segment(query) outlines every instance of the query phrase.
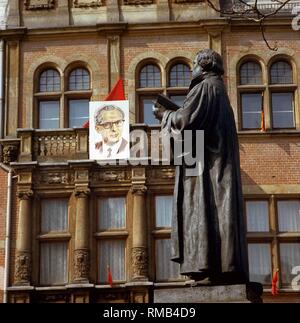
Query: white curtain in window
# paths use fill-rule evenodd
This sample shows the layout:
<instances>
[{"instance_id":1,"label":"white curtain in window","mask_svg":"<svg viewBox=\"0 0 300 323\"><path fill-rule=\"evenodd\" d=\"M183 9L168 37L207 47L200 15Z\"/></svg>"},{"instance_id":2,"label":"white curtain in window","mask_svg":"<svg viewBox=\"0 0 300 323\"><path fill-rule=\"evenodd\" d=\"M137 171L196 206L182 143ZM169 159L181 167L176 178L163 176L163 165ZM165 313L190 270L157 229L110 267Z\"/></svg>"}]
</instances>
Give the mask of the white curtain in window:
<instances>
[{"instance_id":1,"label":"white curtain in window","mask_svg":"<svg viewBox=\"0 0 300 323\"><path fill-rule=\"evenodd\" d=\"M40 283L43 285L56 285L63 284L67 283L67 272L68 268L67 263L67 242L49 242L45 243L41 243L40 248Z\"/></svg>"},{"instance_id":2,"label":"white curtain in window","mask_svg":"<svg viewBox=\"0 0 300 323\"><path fill-rule=\"evenodd\" d=\"M286 285L291 285L291 280L295 277L292 273L292 269L296 266L300 266L300 243L281 243L280 246L280 255L281 269L281 273L282 283Z\"/></svg>"},{"instance_id":3,"label":"white curtain in window","mask_svg":"<svg viewBox=\"0 0 300 323\"><path fill-rule=\"evenodd\" d=\"M66 231L68 226L68 199L47 199L43 200L42 199L41 208L42 213L41 218L41 227L42 233L57 231Z\"/></svg>"},{"instance_id":4,"label":"white curtain in window","mask_svg":"<svg viewBox=\"0 0 300 323\"><path fill-rule=\"evenodd\" d=\"M249 268L250 276L250 280L254 282L259 282L265 284L270 284L272 275L271 264L271 257L270 244L262 243L252 243L248 245Z\"/></svg>"},{"instance_id":5,"label":"white curtain in window","mask_svg":"<svg viewBox=\"0 0 300 323\"><path fill-rule=\"evenodd\" d=\"M126 276L125 273L125 240L99 240L98 253L99 275L99 282L103 283L107 282L108 272L108 265L112 274L113 281L124 281Z\"/></svg>"},{"instance_id":6,"label":"white curtain in window","mask_svg":"<svg viewBox=\"0 0 300 323\"><path fill-rule=\"evenodd\" d=\"M287 200L285 201L278 201L277 205L278 209L278 213L279 231L283 232L286 231L294 232L296 231L300 231L300 201L298 200Z\"/></svg>"},{"instance_id":7,"label":"white curtain in window","mask_svg":"<svg viewBox=\"0 0 300 323\"><path fill-rule=\"evenodd\" d=\"M156 240L156 280L159 281L174 279L177 279L181 277L180 272L179 264L176 263L170 260L171 256L171 246L170 239L160 239Z\"/></svg>"},{"instance_id":8,"label":"white curtain in window","mask_svg":"<svg viewBox=\"0 0 300 323\"><path fill-rule=\"evenodd\" d=\"M124 197L119 197L117 198L103 198L99 199L98 204L98 229L104 230L114 228L126 228L126 203Z\"/></svg>"},{"instance_id":9,"label":"white curtain in window","mask_svg":"<svg viewBox=\"0 0 300 323\"><path fill-rule=\"evenodd\" d=\"M156 196L155 200L156 214L156 227L171 227L172 210L173 196Z\"/></svg>"},{"instance_id":10,"label":"white curtain in window","mask_svg":"<svg viewBox=\"0 0 300 323\"><path fill-rule=\"evenodd\" d=\"M268 205L268 201L246 201L246 206L247 224L247 228L248 232L264 232L269 231Z\"/></svg>"}]
</instances>

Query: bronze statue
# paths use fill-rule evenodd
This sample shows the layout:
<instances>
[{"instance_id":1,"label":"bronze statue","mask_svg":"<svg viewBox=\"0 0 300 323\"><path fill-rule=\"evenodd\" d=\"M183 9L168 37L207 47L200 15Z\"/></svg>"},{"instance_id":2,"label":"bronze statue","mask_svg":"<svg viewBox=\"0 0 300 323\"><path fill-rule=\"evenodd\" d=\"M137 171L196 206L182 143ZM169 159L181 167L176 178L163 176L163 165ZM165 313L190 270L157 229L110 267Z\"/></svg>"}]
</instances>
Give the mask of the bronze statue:
<instances>
[{"instance_id":1,"label":"bronze statue","mask_svg":"<svg viewBox=\"0 0 300 323\"><path fill-rule=\"evenodd\" d=\"M238 141L234 117L227 93L222 78L224 72L221 56L212 50L206 48L197 54L193 64L192 79L183 107L175 111L166 108L159 104L155 104L154 114L162 123L162 128L167 131L176 130L182 133L186 130L204 130L204 172L198 176L186 176L187 165L183 164L176 167L171 242L172 248L172 260L180 264L180 273L201 284L248 283L248 262L245 226L243 214L243 204Z\"/></svg>"}]
</instances>

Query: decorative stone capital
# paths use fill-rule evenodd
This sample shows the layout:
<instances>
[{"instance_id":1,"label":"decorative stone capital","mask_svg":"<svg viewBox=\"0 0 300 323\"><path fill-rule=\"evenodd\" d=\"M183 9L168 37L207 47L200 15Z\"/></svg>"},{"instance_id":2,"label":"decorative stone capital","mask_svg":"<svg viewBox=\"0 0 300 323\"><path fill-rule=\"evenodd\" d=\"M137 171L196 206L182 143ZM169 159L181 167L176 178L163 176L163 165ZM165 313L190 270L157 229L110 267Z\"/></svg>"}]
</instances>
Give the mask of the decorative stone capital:
<instances>
[{"instance_id":1,"label":"decorative stone capital","mask_svg":"<svg viewBox=\"0 0 300 323\"><path fill-rule=\"evenodd\" d=\"M79 187L75 189L75 196L79 198L88 198L88 197L90 194L90 189L87 187Z\"/></svg>"},{"instance_id":2,"label":"decorative stone capital","mask_svg":"<svg viewBox=\"0 0 300 323\"><path fill-rule=\"evenodd\" d=\"M18 252L16 257L15 270L15 285L30 285L31 271L31 256L30 252Z\"/></svg>"},{"instance_id":3,"label":"decorative stone capital","mask_svg":"<svg viewBox=\"0 0 300 323\"><path fill-rule=\"evenodd\" d=\"M19 190L21 191L18 191L17 195L20 200L28 200L33 196L33 192L30 188L29 190L23 191Z\"/></svg>"},{"instance_id":4,"label":"decorative stone capital","mask_svg":"<svg viewBox=\"0 0 300 323\"><path fill-rule=\"evenodd\" d=\"M139 195L145 195L146 191L147 191L147 187L144 185L133 185L131 189L132 194Z\"/></svg>"},{"instance_id":5,"label":"decorative stone capital","mask_svg":"<svg viewBox=\"0 0 300 323\"><path fill-rule=\"evenodd\" d=\"M148 261L147 248L143 247L135 247L133 248L132 249L132 260L133 276L133 280L142 280L144 281L148 279Z\"/></svg>"},{"instance_id":6,"label":"decorative stone capital","mask_svg":"<svg viewBox=\"0 0 300 323\"><path fill-rule=\"evenodd\" d=\"M76 282L85 282L89 281L90 258L89 251L85 249L78 249L74 251L74 272L73 281Z\"/></svg>"}]
</instances>

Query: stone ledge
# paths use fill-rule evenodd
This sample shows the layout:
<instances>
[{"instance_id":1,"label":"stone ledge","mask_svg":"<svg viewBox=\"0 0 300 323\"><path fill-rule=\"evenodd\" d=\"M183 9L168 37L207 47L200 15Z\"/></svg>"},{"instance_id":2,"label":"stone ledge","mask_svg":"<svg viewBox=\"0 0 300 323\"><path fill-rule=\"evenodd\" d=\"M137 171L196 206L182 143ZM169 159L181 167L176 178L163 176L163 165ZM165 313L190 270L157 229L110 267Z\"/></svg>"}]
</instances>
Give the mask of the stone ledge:
<instances>
[{"instance_id":1,"label":"stone ledge","mask_svg":"<svg viewBox=\"0 0 300 323\"><path fill-rule=\"evenodd\" d=\"M248 284L234 285L210 286L182 287L154 289L154 303L250 303L252 302L257 303L261 303L262 301L260 297L262 293L262 286L257 283L252 283Z\"/></svg>"}]
</instances>

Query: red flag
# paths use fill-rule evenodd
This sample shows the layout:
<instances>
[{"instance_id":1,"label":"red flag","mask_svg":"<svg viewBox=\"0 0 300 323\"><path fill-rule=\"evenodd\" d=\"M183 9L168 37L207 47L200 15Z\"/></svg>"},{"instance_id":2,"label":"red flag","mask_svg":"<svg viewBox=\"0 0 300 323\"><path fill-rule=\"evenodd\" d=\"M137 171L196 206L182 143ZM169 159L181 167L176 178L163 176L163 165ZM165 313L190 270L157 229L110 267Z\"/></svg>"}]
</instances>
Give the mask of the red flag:
<instances>
[{"instance_id":1,"label":"red flag","mask_svg":"<svg viewBox=\"0 0 300 323\"><path fill-rule=\"evenodd\" d=\"M261 132L265 132L266 131L265 126L265 121L264 110L262 106L261 113Z\"/></svg>"},{"instance_id":2,"label":"red flag","mask_svg":"<svg viewBox=\"0 0 300 323\"><path fill-rule=\"evenodd\" d=\"M115 84L114 86L104 101L111 101L126 100L124 92L123 83L122 79L119 79ZM82 127L84 128L88 128L89 126L89 121L88 121L84 123Z\"/></svg>"},{"instance_id":3,"label":"red flag","mask_svg":"<svg viewBox=\"0 0 300 323\"><path fill-rule=\"evenodd\" d=\"M107 277L109 285L112 287L113 285L113 280L111 271L109 266L107 266L108 274L108 279Z\"/></svg>"},{"instance_id":4,"label":"red flag","mask_svg":"<svg viewBox=\"0 0 300 323\"><path fill-rule=\"evenodd\" d=\"M272 282L272 290L271 292L273 296L276 296L278 294L277 287L278 275L279 269L277 269L273 275Z\"/></svg>"}]
</instances>

